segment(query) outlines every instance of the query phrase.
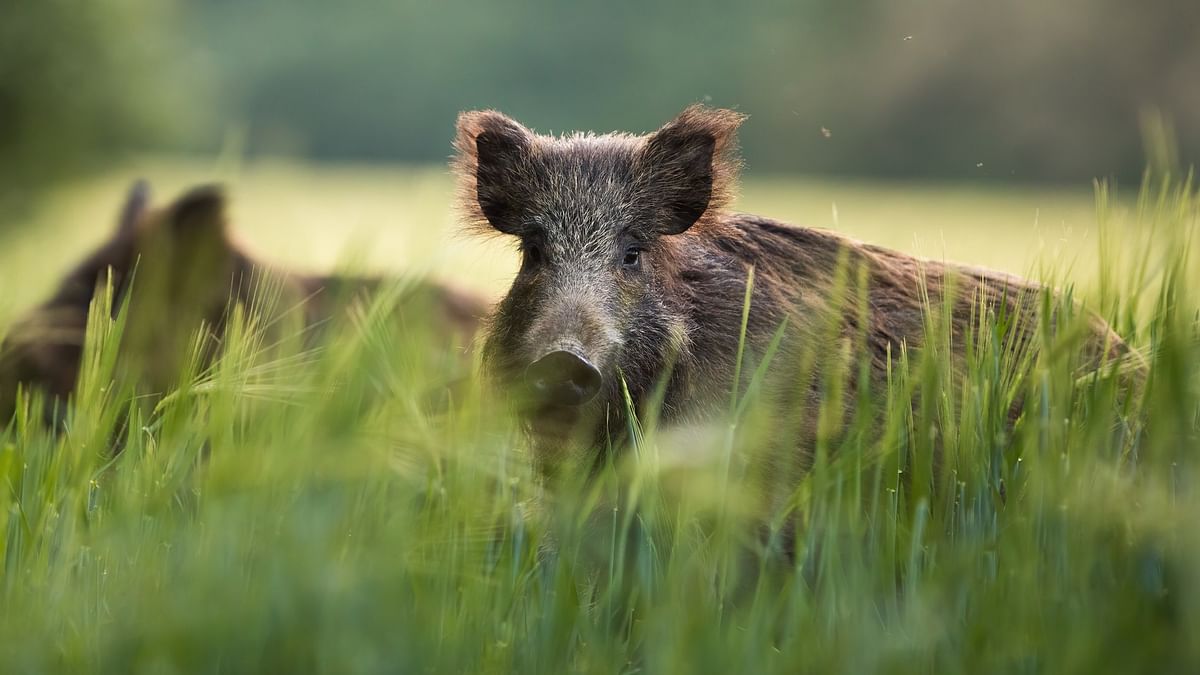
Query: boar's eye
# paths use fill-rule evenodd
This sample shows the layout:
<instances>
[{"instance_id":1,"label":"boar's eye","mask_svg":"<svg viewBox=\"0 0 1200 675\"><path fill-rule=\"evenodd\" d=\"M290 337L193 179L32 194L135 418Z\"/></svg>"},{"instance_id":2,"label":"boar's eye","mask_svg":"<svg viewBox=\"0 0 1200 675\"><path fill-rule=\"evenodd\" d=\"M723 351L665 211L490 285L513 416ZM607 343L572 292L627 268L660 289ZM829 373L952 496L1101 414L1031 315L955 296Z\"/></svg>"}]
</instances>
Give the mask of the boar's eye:
<instances>
[{"instance_id":1,"label":"boar's eye","mask_svg":"<svg viewBox=\"0 0 1200 675\"><path fill-rule=\"evenodd\" d=\"M624 251L622 262L622 266L627 269L635 270L640 268L640 257L642 250L638 245L631 245Z\"/></svg>"},{"instance_id":2,"label":"boar's eye","mask_svg":"<svg viewBox=\"0 0 1200 675\"><path fill-rule=\"evenodd\" d=\"M527 244L523 246L524 261L526 265L533 266L540 264L543 259L543 255L539 246L535 244Z\"/></svg>"}]
</instances>

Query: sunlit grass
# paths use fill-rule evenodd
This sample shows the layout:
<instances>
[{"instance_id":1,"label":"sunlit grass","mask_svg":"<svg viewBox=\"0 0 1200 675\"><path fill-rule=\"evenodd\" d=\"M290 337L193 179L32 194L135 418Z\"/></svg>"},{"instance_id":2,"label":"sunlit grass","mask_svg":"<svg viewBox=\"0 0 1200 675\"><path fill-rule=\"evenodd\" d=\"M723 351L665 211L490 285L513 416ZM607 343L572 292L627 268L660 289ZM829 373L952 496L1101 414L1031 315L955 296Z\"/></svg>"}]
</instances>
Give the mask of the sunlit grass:
<instances>
[{"instance_id":1,"label":"sunlit grass","mask_svg":"<svg viewBox=\"0 0 1200 675\"><path fill-rule=\"evenodd\" d=\"M239 313L224 335L224 355L209 369L191 359L176 392L130 405L115 360L124 319L94 321L82 385L58 435L21 414L0 436L0 521L3 567L0 668L4 672L930 672L1192 672L1200 663L1200 537L1196 455L1200 441L1200 263L1193 249L1198 205L1193 186L1151 183L1131 208L1101 198L1100 218L1055 203L1083 229L1154 226L1153 235L1109 241L1098 253L1072 250L1096 270L1143 269L1136 276L1100 275L1077 292L1106 313L1150 360L1149 375L1139 384L1111 371L1079 372L1079 334L1065 311L1034 354L1004 348L1005 317L979 316L961 376L948 367L949 334L931 306L929 348L893 355L890 389L843 426L824 413L812 470L784 479L763 469L788 432L768 415L759 383L774 354L742 354L742 390L731 392L728 416L690 429L660 429L651 410L633 426L632 443L591 477L571 473L542 484L503 405L478 384L453 390L451 405L433 405L449 374L421 354L422 338L388 320L389 294L361 306L325 342L269 349L259 311ZM281 168L239 178L237 218L255 248L275 259L329 266L332 243L302 250L308 236L344 241L325 229L360 203L364 232L391 233L364 253L366 265L421 264L451 228L442 193L450 182L422 171L391 193L404 171L350 172L344 177ZM1019 232L1031 197L979 194L952 209L910 201L912 210L948 214L927 227L967 243L953 258L989 263L993 245L1020 247L1006 267L1035 269L1039 244ZM434 272L483 289L501 289L509 260L464 243L433 262ZM792 207L781 207L785 185L751 185L743 208L784 216L805 212L805 187ZM120 193L114 180L72 196L81 215ZM843 216L838 226L873 241L902 235ZM995 222L1010 207L1015 233L951 228L956 222ZM831 401L858 365L822 369ZM887 199L842 187L882 219ZM1026 399L1025 414L1013 430L1004 421L1015 396ZM855 270L845 270L838 292L857 293ZM816 354L799 360L803 370L837 360ZM164 195L190 178L164 180Z\"/></svg>"}]
</instances>

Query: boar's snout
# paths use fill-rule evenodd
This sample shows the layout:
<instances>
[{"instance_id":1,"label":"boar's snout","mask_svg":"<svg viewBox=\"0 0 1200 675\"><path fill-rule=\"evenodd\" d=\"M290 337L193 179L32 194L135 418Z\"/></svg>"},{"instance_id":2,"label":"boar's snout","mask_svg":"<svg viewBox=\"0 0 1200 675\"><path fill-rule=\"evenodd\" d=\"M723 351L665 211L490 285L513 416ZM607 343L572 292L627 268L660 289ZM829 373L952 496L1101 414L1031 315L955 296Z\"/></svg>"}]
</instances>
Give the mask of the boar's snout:
<instances>
[{"instance_id":1,"label":"boar's snout","mask_svg":"<svg viewBox=\"0 0 1200 675\"><path fill-rule=\"evenodd\" d=\"M530 364L525 372L525 381L532 395L544 404L563 406L580 406L592 400L599 393L602 383L602 376L599 370L588 360L571 351L557 350L548 353Z\"/></svg>"}]
</instances>

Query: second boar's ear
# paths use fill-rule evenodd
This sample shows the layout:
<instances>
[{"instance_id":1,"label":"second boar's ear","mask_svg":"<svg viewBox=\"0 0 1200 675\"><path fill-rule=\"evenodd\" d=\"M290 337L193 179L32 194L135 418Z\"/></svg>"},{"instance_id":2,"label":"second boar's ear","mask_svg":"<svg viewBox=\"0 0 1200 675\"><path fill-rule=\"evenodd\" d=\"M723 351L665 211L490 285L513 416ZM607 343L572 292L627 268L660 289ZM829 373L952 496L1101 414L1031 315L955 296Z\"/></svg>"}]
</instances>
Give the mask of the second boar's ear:
<instances>
[{"instance_id":1,"label":"second boar's ear","mask_svg":"<svg viewBox=\"0 0 1200 675\"><path fill-rule=\"evenodd\" d=\"M501 232L520 235L517 209L522 200L520 194L527 179L526 175L534 141L534 134L515 121L499 112L489 110L464 112L458 118L455 146L457 151L454 167L458 177L463 209L474 225L482 227L490 226Z\"/></svg>"},{"instance_id":2,"label":"second boar's ear","mask_svg":"<svg viewBox=\"0 0 1200 675\"><path fill-rule=\"evenodd\" d=\"M145 224L139 227L135 247L141 266L139 273L150 275L153 280L143 279L142 288L152 288L166 280L186 278L190 274L201 271L217 274L220 270L216 265L234 251L226 235L225 197L219 186L206 185L189 190L165 207L150 212Z\"/></svg>"},{"instance_id":3,"label":"second boar's ear","mask_svg":"<svg viewBox=\"0 0 1200 675\"><path fill-rule=\"evenodd\" d=\"M637 172L641 190L654 211L657 234L681 234L706 215L719 213L729 202L735 190L740 163L737 154L736 130L744 119L743 115L734 111L693 105L648 137L638 157Z\"/></svg>"},{"instance_id":4,"label":"second boar's ear","mask_svg":"<svg viewBox=\"0 0 1200 675\"><path fill-rule=\"evenodd\" d=\"M172 240L185 248L223 246L226 240L226 199L223 189L216 185L205 185L190 190L175 200L167 209L163 225L168 228Z\"/></svg>"},{"instance_id":5,"label":"second boar's ear","mask_svg":"<svg viewBox=\"0 0 1200 675\"><path fill-rule=\"evenodd\" d=\"M118 218L117 232L119 236L125 236L133 234L148 208L150 196L150 188L148 182L143 179L139 179L129 188Z\"/></svg>"},{"instance_id":6,"label":"second boar's ear","mask_svg":"<svg viewBox=\"0 0 1200 675\"><path fill-rule=\"evenodd\" d=\"M226 201L223 189L217 185L204 185L190 190L178 198L171 204L168 216L170 226L176 230L196 231L201 229L223 232L225 228L225 211Z\"/></svg>"}]
</instances>

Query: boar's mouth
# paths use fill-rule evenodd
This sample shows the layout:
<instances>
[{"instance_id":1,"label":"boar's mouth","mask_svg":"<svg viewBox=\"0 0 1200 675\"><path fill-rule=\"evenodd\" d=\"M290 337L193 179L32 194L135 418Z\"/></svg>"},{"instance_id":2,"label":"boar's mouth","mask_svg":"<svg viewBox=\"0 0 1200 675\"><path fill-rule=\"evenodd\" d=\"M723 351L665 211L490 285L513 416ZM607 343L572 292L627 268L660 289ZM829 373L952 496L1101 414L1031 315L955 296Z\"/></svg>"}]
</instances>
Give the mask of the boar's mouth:
<instances>
[{"instance_id":1,"label":"boar's mouth","mask_svg":"<svg viewBox=\"0 0 1200 675\"><path fill-rule=\"evenodd\" d=\"M539 438L557 440L567 440L575 434L580 425L582 414L581 408L574 407L551 405L547 405L539 407L532 407L525 412L524 419L528 432Z\"/></svg>"}]
</instances>

